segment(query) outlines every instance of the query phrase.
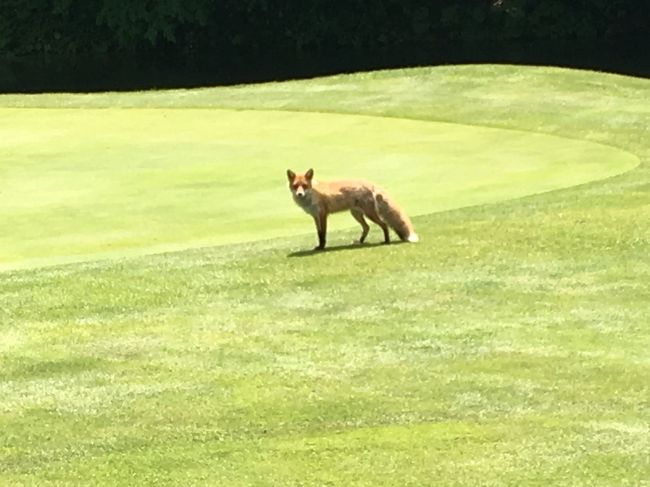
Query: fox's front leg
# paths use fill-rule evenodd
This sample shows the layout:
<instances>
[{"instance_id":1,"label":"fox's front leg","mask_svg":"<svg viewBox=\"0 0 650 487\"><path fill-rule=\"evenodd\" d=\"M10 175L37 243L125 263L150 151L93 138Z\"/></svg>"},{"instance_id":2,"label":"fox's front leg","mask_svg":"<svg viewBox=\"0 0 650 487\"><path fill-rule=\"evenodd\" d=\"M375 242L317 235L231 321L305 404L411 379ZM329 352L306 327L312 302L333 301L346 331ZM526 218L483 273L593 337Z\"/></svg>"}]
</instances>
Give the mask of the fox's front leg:
<instances>
[{"instance_id":1,"label":"fox's front leg","mask_svg":"<svg viewBox=\"0 0 650 487\"><path fill-rule=\"evenodd\" d=\"M313 250L324 250L326 243L327 218L327 215L323 212L319 212L314 218L317 230L319 243L317 247Z\"/></svg>"}]
</instances>

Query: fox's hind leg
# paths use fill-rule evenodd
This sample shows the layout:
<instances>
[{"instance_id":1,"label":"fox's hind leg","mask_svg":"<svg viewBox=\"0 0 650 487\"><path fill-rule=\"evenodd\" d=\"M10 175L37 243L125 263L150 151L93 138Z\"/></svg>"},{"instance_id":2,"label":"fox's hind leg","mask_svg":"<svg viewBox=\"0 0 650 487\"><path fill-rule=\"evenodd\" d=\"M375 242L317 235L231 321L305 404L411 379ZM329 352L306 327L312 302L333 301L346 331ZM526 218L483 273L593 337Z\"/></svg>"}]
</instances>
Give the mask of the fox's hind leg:
<instances>
[{"instance_id":1,"label":"fox's hind leg","mask_svg":"<svg viewBox=\"0 0 650 487\"><path fill-rule=\"evenodd\" d=\"M357 208L353 208L351 211L352 216L358 221L362 228L362 233L358 241L359 244L363 244L365 240L369 231L369 226L365 220L364 217L363 211Z\"/></svg>"},{"instance_id":2,"label":"fox's hind leg","mask_svg":"<svg viewBox=\"0 0 650 487\"><path fill-rule=\"evenodd\" d=\"M381 228L383 232L384 236L384 243L390 243L390 238L388 226L382 221L377 212L374 206L370 207L364 208L364 213L366 217L367 217Z\"/></svg>"}]
</instances>

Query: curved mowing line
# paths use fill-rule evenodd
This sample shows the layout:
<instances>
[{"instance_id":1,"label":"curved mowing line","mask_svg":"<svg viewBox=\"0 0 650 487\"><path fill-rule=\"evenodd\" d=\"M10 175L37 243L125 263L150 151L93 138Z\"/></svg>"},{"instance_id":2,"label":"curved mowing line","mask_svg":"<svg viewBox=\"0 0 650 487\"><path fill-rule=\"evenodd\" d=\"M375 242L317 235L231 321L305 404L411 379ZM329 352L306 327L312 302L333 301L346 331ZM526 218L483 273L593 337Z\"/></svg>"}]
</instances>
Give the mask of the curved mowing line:
<instances>
[{"instance_id":1,"label":"curved mowing line","mask_svg":"<svg viewBox=\"0 0 650 487\"><path fill-rule=\"evenodd\" d=\"M0 109L0 150L9 155L0 166L5 175L0 196L0 234L7 235L0 268L30 267L116 255L121 256L261 239L312 231L310 218L293 205L286 189L285 171L289 167L298 170L314 167L319 178L364 177L384 186L411 215L416 215L505 200L581 184L616 175L637 166L640 160L631 153L600 144L530 132L379 116L287 111L156 108L152 109ZM332 229L350 227L353 223L347 216L332 219Z\"/></svg>"}]
</instances>

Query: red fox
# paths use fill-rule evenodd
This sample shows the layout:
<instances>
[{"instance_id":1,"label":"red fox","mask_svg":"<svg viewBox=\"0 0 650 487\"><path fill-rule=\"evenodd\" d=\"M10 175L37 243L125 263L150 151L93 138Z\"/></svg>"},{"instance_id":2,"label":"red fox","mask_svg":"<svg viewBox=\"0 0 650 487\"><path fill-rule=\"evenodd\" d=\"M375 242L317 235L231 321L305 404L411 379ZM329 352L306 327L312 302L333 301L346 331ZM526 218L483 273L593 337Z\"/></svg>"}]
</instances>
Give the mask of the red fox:
<instances>
[{"instance_id":1,"label":"red fox","mask_svg":"<svg viewBox=\"0 0 650 487\"><path fill-rule=\"evenodd\" d=\"M287 169L290 190L296 204L313 217L316 225L318 236L318 245L314 250L321 250L325 248L326 242L327 218L330 213L348 210L363 228L358 243L363 243L369 231L369 226L366 222L364 216L368 218L382 229L384 236L384 243L390 243L389 227L393 229L402 241L417 242L419 239L408 216L397 206L387 193L370 182L362 180L342 180L326 182L317 182L313 179L314 173L313 169L309 169L306 173L299 174Z\"/></svg>"}]
</instances>

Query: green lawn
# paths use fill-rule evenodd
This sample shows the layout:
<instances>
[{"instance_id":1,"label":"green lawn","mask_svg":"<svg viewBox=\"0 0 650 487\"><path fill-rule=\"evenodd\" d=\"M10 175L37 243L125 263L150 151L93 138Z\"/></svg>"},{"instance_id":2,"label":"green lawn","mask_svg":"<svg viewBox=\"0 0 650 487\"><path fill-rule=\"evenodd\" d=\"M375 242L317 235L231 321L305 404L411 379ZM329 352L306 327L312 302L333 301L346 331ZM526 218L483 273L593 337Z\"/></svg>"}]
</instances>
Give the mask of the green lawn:
<instances>
[{"instance_id":1,"label":"green lawn","mask_svg":"<svg viewBox=\"0 0 650 487\"><path fill-rule=\"evenodd\" d=\"M112 256L254 240L306 232L308 222L287 196L285 168L313 166L326 177L364 177L387 183L398 200L414 215L514 198L600 179L631 169L640 162L635 155L605 145L527 132L391 118L306 112L248 110L131 108L127 109L14 109L0 111L1 149L7 156L2 164L4 190L0 194L0 232L8 240L0 257L0 270L98 258L96 254Z\"/></svg>"},{"instance_id":2,"label":"green lawn","mask_svg":"<svg viewBox=\"0 0 650 487\"><path fill-rule=\"evenodd\" d=\"M603 485L650 485L650 106L650 81L601 73L550 68L484 65L385 71L290 82L196 90L76 95L0 96L0 345L0 484L15 485ZM318 178L367 177L387 188L413 217L420 244L348 247L358 231L349 214L335 217L330 252L305 253L316 241L312 220L293 204L285 185L285 169L315 167ZM373 227L370 242L381 240Z\"/></svg>"}]
</instances>

